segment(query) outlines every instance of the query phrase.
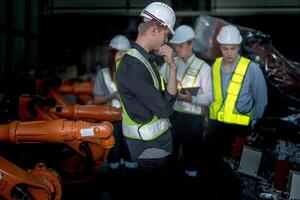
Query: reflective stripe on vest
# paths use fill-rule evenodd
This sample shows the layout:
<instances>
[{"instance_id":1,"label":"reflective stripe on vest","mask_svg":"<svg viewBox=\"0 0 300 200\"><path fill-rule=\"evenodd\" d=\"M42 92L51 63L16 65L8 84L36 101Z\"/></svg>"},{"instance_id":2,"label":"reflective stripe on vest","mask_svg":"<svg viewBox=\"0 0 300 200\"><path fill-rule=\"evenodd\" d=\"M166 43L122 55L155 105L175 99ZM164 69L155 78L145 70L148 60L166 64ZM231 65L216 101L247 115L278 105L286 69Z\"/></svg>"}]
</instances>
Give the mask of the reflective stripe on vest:
<instances>
[{"instance_id":1,"label":"reflective stripe on vest","mask_svg":"<svg viewBox=\"0 0 300 200\"><path fill-rule=\"evenodd\" d=\"M109 92L109 94L112 94L117 91L116 83L111 79L110 73L108 68L103 68L102 70L101 68L101 73L103 77L104 81L105 84ZM111 107L120 108L121 106L121 104L119 100L115 99L113 99L113 100L109 102L109 105L113 106Z\"/></svg>"},{"instance_id":2,"label":"reflective stripe on vest","mask_svg":"<svg viewBox=\"0 0 300 200\"><path fill-rule=\"evenodd\" d=\"M159 119L156 117L154 117L151 122L148 123L144 125L131 125L125 124L127 123L123 121L122 126L123 124L123 133L125 137L135 139L139 139L147 141L148 140L152 140L163 134L169 127L169 123L168 119L164 119L164 118Z\"/></svg>"},{"instance_id":3,"label":"reflective stripe on vest","mask_svg":"<svg viewBox=\"0 0 300 200\"><path fill-rule=\"evenodd\" d=\"M199 59L195 56L191 62L191 63L187 68L181 80L181 85L183 88L188 87L195 87L195 84L198 76L204 63L205 62ZM189 102L177 100L174 105L173 107L175 111L183 113L185 113L197 115L201 115L202 108L201 107L201 106L196 105Z\"/></svg>"},{"instance_id":4,"label":"reflective stripe on vest","mask_svg":"<svg viewBox=\"0 0 300 200\"><path fill-rule=\"evenodd\" d=\"M229 83L224 103L223 99L222 91L221 70L222 58L217 58L213 65L213 86L214 102L210 106L210 118L217 120L221 122L233 124L243 125L248 126L252 118L251 113L243 114L238 113L236 109L236 105L239 94L241 90L242 84L247 70L251 61L248 59L240 56L238 63Z\"/></svg>"},{"instance_id":5,"label":"reflective stripe on vest","mask_svg":"<svg viewBox=\"0 0 300 200\"><path fill-rule=\"evenodd\" d=\"M170 126L168 119L160 118L154 115L154 116L151 121L145 124L139 124L133 121L129 116L122 102L121 100L121 102L123 113L123 117L122 124L123 132L124 136L130 138L134 139L147 140L152 140L163 134ZM158 80L158 79L153 70L150 63L135 49L129 49L126 54L127 54L136 58L142 62L145 66L151 75L154 85L154 86L158 91L159 89L159 81L162 81L161 83L162 85L162 89L164 89L163 85L164 83L162 78L160 75L160 80Z\"/></svg>"}]
</instances>

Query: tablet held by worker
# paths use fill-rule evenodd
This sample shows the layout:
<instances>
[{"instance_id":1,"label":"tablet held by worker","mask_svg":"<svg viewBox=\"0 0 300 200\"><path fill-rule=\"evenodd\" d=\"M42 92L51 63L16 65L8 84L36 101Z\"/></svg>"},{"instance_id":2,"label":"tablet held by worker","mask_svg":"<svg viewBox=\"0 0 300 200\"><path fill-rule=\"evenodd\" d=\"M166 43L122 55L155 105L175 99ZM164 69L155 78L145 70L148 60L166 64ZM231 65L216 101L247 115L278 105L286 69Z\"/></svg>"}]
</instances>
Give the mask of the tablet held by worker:
<instances>
[{"instance_id":1,"label":"tablet held by worker","mask_svg":"<svg viewBox=\"0 0 300 200\"><path fill-rule=\"evenodd\" d=\"M187 90L192 96L196 96L199 91L200 87L185 87L187 88L183 88L179 91L182 93L186 93Z\"/></svg>"}]
</instances>

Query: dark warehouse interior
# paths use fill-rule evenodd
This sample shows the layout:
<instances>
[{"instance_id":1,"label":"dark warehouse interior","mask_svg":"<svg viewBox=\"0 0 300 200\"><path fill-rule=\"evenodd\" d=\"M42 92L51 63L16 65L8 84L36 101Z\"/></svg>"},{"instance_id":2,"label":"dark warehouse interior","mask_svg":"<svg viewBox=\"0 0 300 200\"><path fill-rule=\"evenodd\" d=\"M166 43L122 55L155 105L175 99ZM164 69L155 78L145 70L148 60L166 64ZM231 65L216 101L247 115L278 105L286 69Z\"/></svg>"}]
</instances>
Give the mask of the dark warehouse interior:
<instances>
[{"instance_id":1,"label":"dark warehouse interior","mask_svg":"<svg viewBox=\"0 0 300 200\"><path fill-rule=\"evenodd\" d=\"M143 176L133 169L126 168L124 158L120 162L122 167L116 171L110 170L107 158L114 145L115 137L112 133L116 127L114 123L124 121L124 110L107 105L93 105L95 76L104 67L109 66L110 42L115 35L125 35L133 45L138 35L138 26L141 21L140 12L153 0L0 0L0 200L12 199L41 200L101 199L105 200L128 199L212 199L215 195L216 199L265 200L293 200L300 199L300 32L300 0L255 0L251 1L227 0L161 0L175 10L176 18L174 29L182 24L194 28L196 45L195 55L207 62L211 68L215 60L220 54L216 53L217 46L202 50L200 19L216 20L218 25L225 23L237 26L243 38L240 54L259 64L266 81L268 101L263 117L252 127L251 134L245 139L238 138L231 147L238 152L238 158L226 157L220 166L215 166L214 170L219 171L215 175L201 174L195 178L186 177L181 146L177 163L172 175L159 179L156 175L150 178L149 182L143 181ZM90 93L75 94L78 90L72 89L81 84L88 88ZM155 189L166 192L157 198L150 195ZM83 138L84 134L90 136L90 130L95 138ZM214 45L216 38L204 42ZM72 92L62 92L62 86ZM242 196L231 195L240 191ZM209 189L207 185L214 185L213 190ZM257 167L255 172L246 171ZM158 65L162 68L163 60L161 55L162 61ZM247 152L249 157L244 158Z\"/></svg>"}]
</instances>

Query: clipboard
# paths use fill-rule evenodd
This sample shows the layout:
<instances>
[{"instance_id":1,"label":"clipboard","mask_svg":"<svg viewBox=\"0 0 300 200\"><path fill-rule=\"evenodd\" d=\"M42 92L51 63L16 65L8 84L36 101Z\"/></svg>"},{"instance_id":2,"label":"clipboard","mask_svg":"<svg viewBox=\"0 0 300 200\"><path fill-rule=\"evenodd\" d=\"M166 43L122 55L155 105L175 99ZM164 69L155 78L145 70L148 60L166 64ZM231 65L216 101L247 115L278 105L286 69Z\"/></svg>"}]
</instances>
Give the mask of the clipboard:
<instances>
[{"instance_id":1,"label":"clipboard","mask_svg":"<svg viewBox=\"0 0 300 200\"><path fill-rule=\"evenodd\" d=\"M181 88L180 92L182 93L186 93L184 92L187 91L193 96L196 96L200 88L201 87L188 87L186 88Z\"/></svg>"}]
</instances>

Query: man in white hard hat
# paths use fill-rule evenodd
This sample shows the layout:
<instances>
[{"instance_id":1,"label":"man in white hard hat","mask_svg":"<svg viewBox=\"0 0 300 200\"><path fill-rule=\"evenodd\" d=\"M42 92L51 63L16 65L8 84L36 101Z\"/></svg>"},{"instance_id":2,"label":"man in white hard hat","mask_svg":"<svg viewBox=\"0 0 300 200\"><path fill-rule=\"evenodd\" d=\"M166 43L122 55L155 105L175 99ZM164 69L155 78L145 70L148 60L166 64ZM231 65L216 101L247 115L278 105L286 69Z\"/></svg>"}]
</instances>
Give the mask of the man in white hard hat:
<instances>
[{"instance_id":1,"label":"man in white hard hat","mask_svg":"<svg viewBox=\"0 0 300 200\"><path fill-rule=\"evenodd\" d=\"M227 25L222 27L217 37L223 57L217 58L214 63L212 69L213 97L213 101L210 105L210 119L208 129L204 139L206 150L205 149L206 159L203 163L207 165L209 179L213 179L217 177L220 181L212 183L211 188L215 192L215 187L220 188L222 199L241 199L240 194L240 186L239 179L233 176L231 171L217 168L225 165L222 161L224 156L231 157L232 145L236 136L244 138L252 132L252 127L256 121L262 117L265 108L267 104L267 89L264 77L259 65L244 57L239 54L240 47L242 40L239 30L234 25ZM216 186L216 183L221 185ZM222 174L218 172L223 172Z\"/></svg>"},{"instance_id":2,"label":"man in white hard hat","mask_svg":"<svg viewBox=\"0 0 300 200\"><path fill-rule=\"evenodd\" d=\"M115 80L116 62L124 55L131 45L129 40L126 36L122 35L116 35L111 39L109 44L108 65L107 67L104 67L99 70L96 77L93 90L94 96L94 104L102 104L109 105L116 108L121 108L121 104L119 98L119 94L117 91ZM108 158L107 158L110 171L112 175L120 175L124 172L132 171L133 169L137 168L136 162L132 162L130 157L129 152L122 133L122 125L121 121L116 121L118 122L113 122L114 130L115 145L110 151ZM125 170L123 170L121 164L124 164Z\"/></svg>"},{"instance_id":3,"label":"man in white hard hat","mask_svg":"<svg viewBox=\"0 0 300 200\"><path fill-rule=\"evenodd\" d=\"M169 35L174 33L173 29L175 22L175 14L171 7L161 2L153 2L143 9L140 15L143 19L138 28L138 35L136 41L121 60L116 75L118 91L119 91L122 103L123 115L123 133L126 139L132 159L138 163L138 167L142 170L144 175L158 176L167 173L167 157L172 153L172 145L170 128L170 124L168 118L171 114L173 110L173 105L176 99L177 90L176 85L176 66L174 62L172 48L166 45ZM169 81L166 86L153 60L152 51L158 51L160 55L164 57L165 61L170 65ZM148 190L156 190L160 188L149 188Z\"/></svg>"},{"instance_id":4,"label":"man in white hard hat","mask_svg":"<svg viewBox=\"0 0 300 200\"><path fill-rule=\"evenodd\" d=\"M190 177L196 177L199 163L199 151L201 151L203 136L204 123L203 110L203 106L208 106L212 99L211 72L210 66L204 61L196 56L193 51L194 45L195 34L192 28L186 25L181 25L175 30L175 34L169 43L174 44L177 55L175 58L175 63L177 67L177 86L180 90L178 94L178 98L173 107L174 111L171 118L172 128L173 144L174 150L173 157L175 161L178 156L180 145L182 146L183 160L186 175ZM161 73L168 82L169 77L168 76L169 67L166 62L161 69ZM186 88L194 88L199 91L192 94Z\"/></svg>"}]
</instances>

